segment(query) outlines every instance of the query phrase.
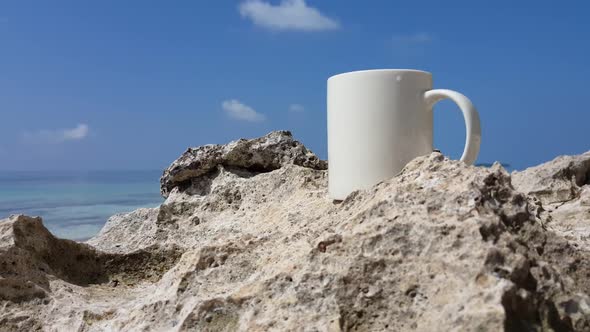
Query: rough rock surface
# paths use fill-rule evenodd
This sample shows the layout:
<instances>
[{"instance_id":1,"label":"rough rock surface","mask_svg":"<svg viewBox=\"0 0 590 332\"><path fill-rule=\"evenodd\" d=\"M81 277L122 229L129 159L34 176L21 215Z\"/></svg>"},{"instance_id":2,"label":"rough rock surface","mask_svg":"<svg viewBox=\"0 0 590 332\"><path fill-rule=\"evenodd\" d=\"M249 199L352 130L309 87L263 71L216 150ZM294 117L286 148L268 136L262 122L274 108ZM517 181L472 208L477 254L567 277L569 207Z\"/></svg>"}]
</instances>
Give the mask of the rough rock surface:
<instances>
[{"instance_id":1,"label":"rough rock surface","mask_svg":"<svg viewBox=\"0 0 590 332\"><path fill-rule=\"evenodd\" d=\"M581 190L578 198L561 204L549 205L549 208L554 221L548 224L549 228L567 238L575 246L582 248L587 251L590 251L590 186L586 185Z\"/></svg>"},{"instance_id":2,"label":"rough rock surface","mask_svg":"<svg viewBox=\"0 0 590 332\"><path fill-rule=\"evenodd\" d=\"M551 161L535 167L529 168L521 172L513 172L512 177L514 186L524 193L533 195L539 199L544 204L563 203L579 197L581 187L590 184L590 150L582 155L574 156L561 156Z\"/></svg>"},{"instance_id":3,"label":"rough rock surface","mask_svg":"<svg viewBox=\"0 0 590 332\"><path fill-rule=\"evenodd\" d=\"M553 222L547 224L548 228L570 240L572 244L585 250L590 250L590 151L576 156L561 156L549 162L525 170L521 172L513 172L512 175L514 187L521 192L527 193L534 199L541 201L553 220Z\"/></svg>"},{"instance_id":4,"label":"rough rock surface","mask_svg":"<svg viewBox=\"0 0 590 332\"><path fill-rule=\"evenodd\" d=\"M411 161L400 174L365 191L356 191L341 203L328 200L325 164L285 162L267 168L251 167L252 163L228 163L226 158L198 159L184 180L172 180L177 165L192 163L178 160L164 174L166 200L160 207L112 217L99 235L85 244L56 239L43 228L39 219L17 216L0 222L0 330L16 331L39 329L62 331L374 331L550 331L590 331L590 255L587 236L570 238L558 225L579 217L588 222L588 205L584 194L570 201L572 214L554 214L536 198L513 189L511 175L498 165L488 168L468 166L435 153ZM281 149L266 149L259 164L271 164L268 160L311 160L309 150L302 148L285 156ZM276 132L260 139L241 143L246 146L270 146L265 141L285 134ZM218 147L219 151L233 150L227 147Z\"/></svg>"},{"instance_id":5,"label":"rough rock surface","mask_svg":"<svg viewBox=\"0 0 590 332\"><path fill-rule=\"evenodd\" d=\"M293 164L320 170L327 170L327 163L321 160L301 143L293 139L291 132L287 131L274 131L265 136L252 140L242 139L224 145L212 144L188 149L164 171L161 181L161 193L165 198L173 188L178 187L190 186L190 181L215 170L219 164L227 168L233 167L260 173L274 170L288 164Z\"/></svg>"}]
</instances>

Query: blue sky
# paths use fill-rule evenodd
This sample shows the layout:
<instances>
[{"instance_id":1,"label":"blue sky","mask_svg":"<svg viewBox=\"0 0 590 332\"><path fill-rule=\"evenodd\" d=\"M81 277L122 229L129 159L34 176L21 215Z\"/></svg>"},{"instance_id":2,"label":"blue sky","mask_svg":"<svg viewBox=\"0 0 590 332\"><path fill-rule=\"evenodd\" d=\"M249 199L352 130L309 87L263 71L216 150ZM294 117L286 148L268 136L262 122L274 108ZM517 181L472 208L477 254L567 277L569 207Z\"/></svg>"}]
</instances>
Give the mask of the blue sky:
<instances>
[{"instance_id":1,"label":"blue sky","mask_svg":"<svg viewBox=\"0 0 590 332\"><path fill-rule=\"evenodd\" d=\"M481 114L483 137L479 162L505 161L517 168L533 165L560 155L580 153L590 149L590 114L587 104L590 76L590 6L587 1L443 1L302 1L225 1L6 1L0 2L0 170L163 169L189 146L224 142L242 137L256 137L275 129L287 129L323 158L327 158L325 101L326 79L335 73L370 68L416 68L433 72L435 88L456 89L471 98ZM459 158L464 142L464 126L461 114L451 102L438 103L435 114L435 146L451 157Z\"/></svg>"}]
</instances>

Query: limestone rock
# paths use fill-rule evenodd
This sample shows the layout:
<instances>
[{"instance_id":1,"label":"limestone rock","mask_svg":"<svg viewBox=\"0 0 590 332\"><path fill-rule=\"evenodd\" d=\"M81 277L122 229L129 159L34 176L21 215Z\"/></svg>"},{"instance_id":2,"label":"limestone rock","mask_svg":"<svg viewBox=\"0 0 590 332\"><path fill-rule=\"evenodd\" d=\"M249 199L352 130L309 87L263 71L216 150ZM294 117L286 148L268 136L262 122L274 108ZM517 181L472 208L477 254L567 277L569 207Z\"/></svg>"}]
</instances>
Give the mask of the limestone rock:
<instances>
[{"instance_id":1,"label":"limestone rock","mask_svg":"<svg viewBox=\"0 0 590 332\"><path fill-rule=\"evenodd\" d=\"M553 220L547 225L551 230L562 235L574 245L586 251L590 251L590 185L585 185L580 191L578 198L572 200L561 204L548 205Z\"/></svg>"},{"instance_id":2,"label":"limestone rock","mask_svg":"<svg viewBox=\"0 0 590 332\"><path fill-rule=\"evenodd\" d=\"M551 161L525 170L520 172L516 171L512 173L513 185L520 191L535 196L544 204L561 203L577 198L580 192L580 187L590 183L590 150L582 155L574 156L561 156Z\"/></svg>"},{"instance_id":3,"label":"limestone rock","mask_svg":"<svg viewBox=\"0 0 590 332\"><path fill-rule=\"evenodd\" d=\"M568 239L572 245L590 251L590 151L581 155L573 156L561 156L551 161L525 170L521 172L513 172L512 177L515 188L542 202L544 207L549 213L551 219L547 227Z\"/></svg>"},{"instance_id":4,"label":"limestone rock","mask_svg":"<svg viewBox=\"0 0 590 332\"><path fill-rule=\"evenodd\" d=\"M140 210L111 218L101 233L86 244L71 244L70 256L94 259L95 279L72 280L71 273L57 273L50 265L44 272L35 266L47 261L29 243L63 243L45 232L37 218L31 230L12 219L0 221L0 258L8 252L19 252L22 269L30 272L11 275L14 280L27 280L43 291L19 299L4 297L0 302L0 326L9 332L37 328L62 331L494 331L590 331L590 252L549 228L544 205L512 187L511 176L499 165L489 168L468 166L435 153L411 161L400 174L367 190L354 192L342 202L334 202L327 198L327 172L315 163L278 162L264 171L241 164L207 161L207 171L195 165L185 180L164 181L168 198L159 208ZM263 160L284 160L279 148ZM16 227L30 240L20 241ZM579 203L579 213L584 214L585 204ZM9 292L0 288L0 298Z\"/></svg>"},{"instance_id":5,"label":"limestone rock","mask_svg":"<svg viewBox=\"0 0 590 332\"><path fill-rule=\"evenodd\" d=\"M97 295L102 285L120 284L129 287L148 280L155 281L178 260L180 253L175 247L165 248L156 246L123 254L110 254L99 251L87 244L55 238L43 225L41 218L34 218L21 215L16 215L0 221L0 331L56 330L61 331L78 330L79 323L75 314L69 322L67 317L53 316L53 312L82 310L75 307L86 299L77 296L76 289L88 289L95 293L86 293L86 296ZM85 314L81 311L76 313Z\"/></svg>"},{"instance_id":6,"label":"limestone rock","mask_svg":"<svg viewBox=\"0 0 590 332\"><path fill-rule=\"evenodd\" d=\"M293 164L320 170L328 168L326 162L321 160L301 143L293 139L292 134L288 131L274 131L265 136L251 140L241 139L225 145L206 145L195 148L189 148L182 155L165 170L161 180L161 193L165 198L174 187L187 185L190 181L216 169L218 165L243 169L255 172L269 172L287 164Z\"/></svg>"},{"instance_id":7,"label":"limestone rock","mask_svg":"<svg viewBox=\"0 0 590 332\"><path fill-rule=\"evenodd\" d=\"M98 249L108 252L115 253L123 253L148 247L157 244L157 240L156 236L157 230L155 221L159 212L159 208L142 208L129 213L117 214L109 218L107 222L97 236L86 242Z\"/></svg>"}]
</instances>

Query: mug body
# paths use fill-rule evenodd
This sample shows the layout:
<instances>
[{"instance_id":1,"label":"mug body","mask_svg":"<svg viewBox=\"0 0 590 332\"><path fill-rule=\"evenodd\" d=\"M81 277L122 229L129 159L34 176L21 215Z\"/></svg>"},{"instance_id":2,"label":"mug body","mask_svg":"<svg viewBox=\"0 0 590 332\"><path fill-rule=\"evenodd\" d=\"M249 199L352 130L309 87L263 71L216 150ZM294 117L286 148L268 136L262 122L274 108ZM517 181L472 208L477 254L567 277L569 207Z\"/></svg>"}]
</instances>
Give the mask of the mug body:
<instances>
[{"instance_id":1,"label":"mug body","mask_svg":"<svg viewBox=\"0 0 590 332\"><path fill-rule=\"evenodd\" d=\"M383 180L393 177L413 158L432 152L433 118L431 109L424 99L424 92L432 89L432 77L430 73L416 70L403 70L386 69L350 72L329 77L327 85L328 151L328 162L329 194L332 199L342 200L351 192L358 189L366 189Z\"/></svg>"}]
</instances>

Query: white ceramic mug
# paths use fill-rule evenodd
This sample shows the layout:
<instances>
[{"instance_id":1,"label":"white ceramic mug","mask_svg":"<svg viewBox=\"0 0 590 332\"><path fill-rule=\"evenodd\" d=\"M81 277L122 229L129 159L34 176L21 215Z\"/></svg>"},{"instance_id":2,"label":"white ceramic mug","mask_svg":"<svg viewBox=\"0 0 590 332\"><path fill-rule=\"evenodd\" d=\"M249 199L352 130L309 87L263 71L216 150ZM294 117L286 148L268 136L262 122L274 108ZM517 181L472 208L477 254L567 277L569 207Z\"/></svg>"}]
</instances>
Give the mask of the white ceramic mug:
<instances>
[{"instance_id":1,"label":"white ceramic mug","mask_svg":"<svg viewBox=\"0 0 590 332\"><path fill-rule=\"evenodd\" d=\"M438 101L448 98L454 101L462 111L466 126L466 142L461 160L469 164L476 160L481 142L481 133L479 116L475 108L468 98L461 94L452 90L432 89L432 75L428 72L417 70L393 69L348 72L330 77L327 84L328 160L329 195L332 199L342 200L351 192L358 189L366 189L383 180L393 177L410 161L416 157L428 154L433 151L433 120L432 107Z\"/></svg>"}]
</instances>

